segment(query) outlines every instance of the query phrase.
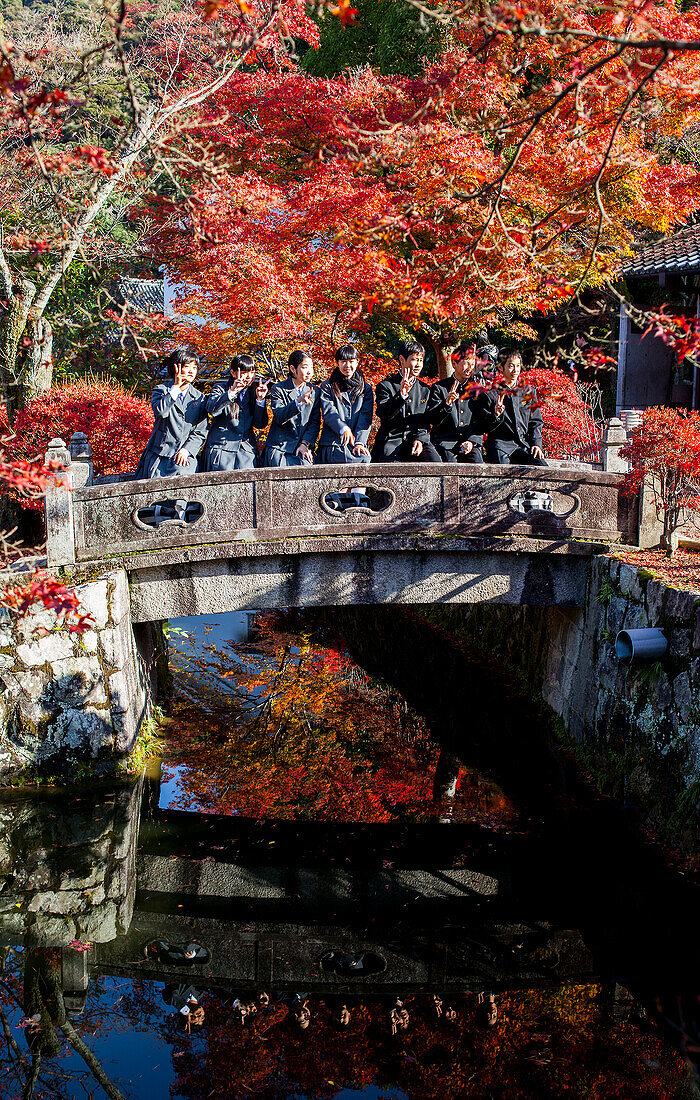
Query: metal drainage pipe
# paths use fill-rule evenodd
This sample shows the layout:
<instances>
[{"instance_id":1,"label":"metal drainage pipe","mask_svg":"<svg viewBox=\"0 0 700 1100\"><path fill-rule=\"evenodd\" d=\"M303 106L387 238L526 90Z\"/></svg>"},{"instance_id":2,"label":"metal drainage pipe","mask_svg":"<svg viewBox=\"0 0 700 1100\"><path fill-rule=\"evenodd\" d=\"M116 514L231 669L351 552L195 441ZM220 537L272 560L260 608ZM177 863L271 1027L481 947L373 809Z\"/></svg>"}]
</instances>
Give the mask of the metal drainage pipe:
<instances>
[{"instance_id":1,"label":"metal drainage pipe","mask_svg":"<svg viewBox=\"0 0 700 1100\"><path fill-rule=\"evenodd\" d=\"M650 628L623 630L616 635L615 650L618 659L623 660L660 658L666 654L668 642L661 628Z\"/></svg>"}]
</instances>

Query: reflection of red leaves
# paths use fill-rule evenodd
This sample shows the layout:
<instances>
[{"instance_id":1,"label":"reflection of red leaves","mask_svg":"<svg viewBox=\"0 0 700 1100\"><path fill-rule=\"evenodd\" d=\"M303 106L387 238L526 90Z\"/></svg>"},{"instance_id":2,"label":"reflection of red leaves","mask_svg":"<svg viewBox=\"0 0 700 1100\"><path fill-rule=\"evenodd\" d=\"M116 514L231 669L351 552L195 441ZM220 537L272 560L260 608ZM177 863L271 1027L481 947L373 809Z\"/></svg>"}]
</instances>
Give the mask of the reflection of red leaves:
<instances>
[{"instance_id":1,"label":"reflection of red leaves","mask_svg":"<svg viewBox=\"0 0 700 1100\"><path fill-rule=\"evenodd\" d=\"M40 1025L41 1019L41 1015L38 1013L30 1017L22 1016L14 1027L19 1028L33 1030L37 1029Z\"/></svg>"},{"instance_id":2,"label":"reflection of red leaves","mask_svg":"<svg viewBox=\"0 0 700 1100\"><path fill-rule=\"evenodd\" d=\"M74 950L80 952L92 951L92 943L75 940L70 942L69 947Z\"/></svg>"}]
</instances>

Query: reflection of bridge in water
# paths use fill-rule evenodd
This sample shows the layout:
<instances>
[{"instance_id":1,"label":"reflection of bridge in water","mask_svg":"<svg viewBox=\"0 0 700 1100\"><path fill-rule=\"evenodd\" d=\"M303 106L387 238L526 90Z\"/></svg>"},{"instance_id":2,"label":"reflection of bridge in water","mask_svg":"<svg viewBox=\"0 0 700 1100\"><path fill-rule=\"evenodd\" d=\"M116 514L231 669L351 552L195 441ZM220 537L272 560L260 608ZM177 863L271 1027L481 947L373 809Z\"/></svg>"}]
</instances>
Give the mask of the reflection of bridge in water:
<instances>
[{"instance_id":1,"label":"reflection of bridge in water","mask_svg":"<svg viewBox=\"0 0 700 1100\"><path fill-rule=\"evenodd\" d=\"M578 931L562 930L552 922L514 915L512 886L519 846L493 832L468 825L435 824L344 826L321 823L263 822L156 809L140 818L141 787L45 805L22 801L5 810L5 852L0 909L0 937L3 944L62 947L64 988L78 1006L93 971L160 980L195 980L201 988L222 983L232 987L377 992L448 990L548 985L593 978L592 959ZM145 960L142 949L151 938L180 943L195 938L211 950L210 964L186 969ZM369 977L339 975L322 966L323 957L330 951L376 954L382 971ZM91 941L93 950L85 953L69 946L76 940Z\"/></svg>"},{"instance_id":2,"label":"reflection of bridge in water","mask_svg":"<svg viewBox=\"0 0 700 1100\"><path fill-rule=\"evenodd\" d=\"M322 823L253 822L173 811L156 811L142 826L136 866L138 884L132 931L125 937L100 946L96 958L108 971L173 979L183 970L140 960L145 938L178 942L194 936L211 950L211 964L195 968L198 985L225 981L243 989L260 988L382 992L526 986L592 978L592 960L577 931L561 931L551 924L513 919L511 881L513 850L495 833L472 826L439 824L342 826ZM339 975L323 966L323 958L330 952L379 955L382 971L367 977Z\"/></svg>"},{"instance_id":3,"label":"reflection of bridge in water","mask_svg":"<svg viewBox=\"0 0 700 1100\"><path fill-rule=\"evenodd\" d=\"M459 824L329 825L325 823L262 822L153 808L140 815L141 786L75 800L40 804L21 801L6 806L0 906L1 943L62 947L64 989L74 1010L81 1006L91 974L105 973L162 981L194 981L198 986L358 994L550 987L629 972L661 955L666 973L698 973L700 956L683 913L684 898L669 874L660 885L661 865L647 876L649 861L620 863L621 846L613 840L610 856L623 887L616 898L609 891L612 873L593 837L592 865L584 863L575 830L569 840L574 867L565 867L538 837ZM150 939L203 942L212 953L209 964L185 969L145 960L142 949ZM379 956L379 973L349 976L323 967L330 951ZM582 911L580 928L566 919L572 907L559 904L579 878L579 894L573 894L573 909ZM75 939L90 940L93 951L80 953L70 946ZM153 804L157 790L149 789L145 805ZM626 956L625 935L633 944Z\"/></svg>"}]
</instances>

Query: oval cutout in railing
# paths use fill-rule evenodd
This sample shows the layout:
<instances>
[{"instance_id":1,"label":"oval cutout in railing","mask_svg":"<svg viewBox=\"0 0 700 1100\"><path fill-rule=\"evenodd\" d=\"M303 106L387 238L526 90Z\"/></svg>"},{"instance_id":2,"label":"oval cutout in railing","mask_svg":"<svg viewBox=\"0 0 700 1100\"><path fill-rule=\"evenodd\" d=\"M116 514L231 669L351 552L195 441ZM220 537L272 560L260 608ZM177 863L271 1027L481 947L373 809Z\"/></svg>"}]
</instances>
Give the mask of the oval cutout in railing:
<instances>
[{"instance_id":1,"label":"oval cutout in railing","mask_svg":"<svg viewBox=\"0 0 700 1100\"><path fill-rule=\"evenodd\" d=\"M132 514L132 520L137 527L146 531L151 531L165 526L172 527L187 527L201 520L205 513L205 507L200 501L189 501L169 499L150 503L135 510Z\"/></svg>"},{"instance_id":2,"label":"oval cutout in railing","mask_svg":"<svg viewBox=\"0 0 700 1100\"><path fill-rule=\"evenodd\" d=\"M333 950L328 952L321 957L320 963L323 970L344 977L368 977L383 972L387 966L386 960L380 955L372 951Z\"/></svg>"},{"instance_id":3,"label":"oval cutout in railing","mask_svg":"<svg viewBox=\"0 0 700 1100\"><path fill-rule=\"evenodd\" d=\"M351 511L367 515L380 514L388 510L395 501L395 495L392 490L383 488L375 488L371 486L349 487L328 492L319 499L320 507L328 514L333 516L344 515Z\"/></svg>"},{"instance_id":4,"label":"oval cutout in railing","mask_svg":"<svg viewBox=\"0 0 700 1100\"><path fill-rule=\"evenodd\" d=\"M508 505L511 510L534 520L559 520L567 518L575 512L580 506L580 499L573 494L563 493L556 490L545 490L541 491L527 490L513 495L508 501Z\"/></svg>"}]
</instances>

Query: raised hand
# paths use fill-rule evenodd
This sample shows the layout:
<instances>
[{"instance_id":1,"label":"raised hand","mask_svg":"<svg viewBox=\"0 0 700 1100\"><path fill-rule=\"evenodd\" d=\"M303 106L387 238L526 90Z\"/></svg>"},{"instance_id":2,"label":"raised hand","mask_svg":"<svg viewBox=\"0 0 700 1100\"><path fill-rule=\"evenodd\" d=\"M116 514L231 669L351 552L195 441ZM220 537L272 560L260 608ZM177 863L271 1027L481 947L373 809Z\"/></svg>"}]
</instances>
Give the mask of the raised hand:
<instances>
[{"instance_id":1,"label":"raised hand","mask_svg":"<svg viewBox=\"0 0 700 1100\"><path fill-rule=\"evenodd\" d=\"M189 386L189 380L186 376L187 366L179 363L174 365L174 374L173 385L182 392Z\"/></svg>"},{"instance_id":2,"label":"raised hand","mask_svg":"<svg viewBox=\"0 0 700 1100\"><path fill-rule=\"evenodd\" d=\"M496 403L494 411L496 416L499 417L504 414L505 398L505 393L499 393Z\"/></svg>"},{"instance_id":3,"label":"raised hand","mask_svg":"<svg viewBox=\"0 0 700 1100\"><path fill-rule=\"evenodd\" d=\"M400 394L403 398L407 397L415 381L415 377L409 368L402 371L402 379L400 387Z\"/></svg>"},{"instance_id":4,"label":"raised hand","mask_svg":"<svg viewBox=\"0 0 700 1100\"><path fill-rule=\"evenodd\" d=\"M258 382L256 389L256 400L263 402L267 396L269 387L267 382L261 378Z\"/></svg>"},{"instance_id":5,"label":"raised hand","mask_svg":"<svg viewBox=\"0 0 700 1100\"><path fill-rule=\"evenodd\" d=\"M458 400L459 394L459 381L456 377L453 384L446 397L446 402L449 407Z\"/></svg>"},{"instance_id":6,"label":"raised hand","mask_svg":"<svg viewBox=\"0 0 700 1100\"><path fill-rule=\"evenodd\" d=\"M305 404L309 405L313 403L314 397L313 392L310 386L305 386L304 390L303 390L299 396L298 401L299 404Z\"/></svg>"},{"instance_id":7,"label":"raised hand","mask_svg":"<svg viewBox=\"0 0 700 1100\"><path fill-rule=\"evenodd\" d=\"M235 398L246 386L245 382L239 377L230 380L229 385L229 392Z\"/></svg>"}]
</instances>

